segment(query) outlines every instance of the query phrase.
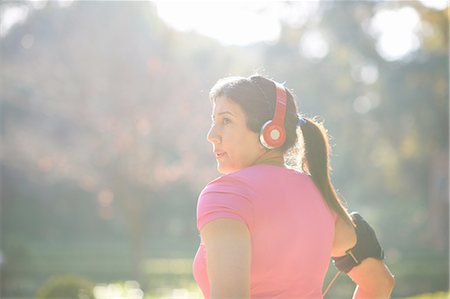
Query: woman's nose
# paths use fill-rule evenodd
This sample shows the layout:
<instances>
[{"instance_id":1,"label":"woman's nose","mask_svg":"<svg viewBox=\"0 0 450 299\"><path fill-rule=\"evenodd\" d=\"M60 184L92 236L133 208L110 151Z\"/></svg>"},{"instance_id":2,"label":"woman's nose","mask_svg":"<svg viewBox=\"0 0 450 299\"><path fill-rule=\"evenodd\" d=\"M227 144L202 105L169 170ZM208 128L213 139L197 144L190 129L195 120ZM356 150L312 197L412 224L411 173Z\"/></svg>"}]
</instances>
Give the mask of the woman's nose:
<instances>
[{"instance_id":1,"label":"woman's nose","mask_svg":"<svg viewBox=\"0 0 450 299\"><path fill-rule=\"evenodd\" d=\"M207 140L211 143L216 144L220 142L220 136L218 135L214 125L210 128L210 129L207 135Z\"/></svg>"}]
</instances>

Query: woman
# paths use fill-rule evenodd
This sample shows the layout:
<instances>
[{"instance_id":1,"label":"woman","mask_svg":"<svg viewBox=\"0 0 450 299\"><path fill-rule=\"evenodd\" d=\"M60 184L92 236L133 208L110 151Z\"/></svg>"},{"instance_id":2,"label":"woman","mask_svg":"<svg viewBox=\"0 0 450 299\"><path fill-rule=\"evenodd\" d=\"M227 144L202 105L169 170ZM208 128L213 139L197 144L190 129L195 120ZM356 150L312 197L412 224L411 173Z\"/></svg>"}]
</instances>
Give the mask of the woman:
<instances>
[{"instance_id":1,"label":"woman","mask_svg":"<svg viewBox=\"0 0 450 299\"><path fill-rule=\"evenodd\" d=\"M208 134L208 141L212 144L219 172L223 175L209 183L200 194L197 209L197 224L201 237L201 243L194 261L194 276L206 298L322 298L322 286L329 262L330 257L350 258L347 249L374 247L369 244L357 245L365 238L356 235L355 218L351 217L337 196L329 177L329 146L326 133L322 126L313 120L299 117L293 95L281 85L264 77L255 75L248 78L232 77L219 80L209 93L213 105L212 126ZM368 254L344 270L357 285L353 298L389 298L394 282L393 277L382 260L382 256ZM301 170L294 169L297 162Z\"/></svg>"}]
</instances>

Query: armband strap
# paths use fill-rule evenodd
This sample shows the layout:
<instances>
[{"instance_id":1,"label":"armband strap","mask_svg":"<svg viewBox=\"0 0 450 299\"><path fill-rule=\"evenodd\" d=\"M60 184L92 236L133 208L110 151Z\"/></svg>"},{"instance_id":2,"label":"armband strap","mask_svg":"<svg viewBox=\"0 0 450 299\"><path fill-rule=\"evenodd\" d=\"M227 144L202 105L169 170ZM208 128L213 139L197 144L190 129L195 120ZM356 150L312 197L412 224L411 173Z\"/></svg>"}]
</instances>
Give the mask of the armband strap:
<instances>
[{"instance_id":1,"label":"armband strap","mask_svg":"<svg viewBox=\"0 0 450 299\"><path fill-rule=\"evenodd\" d=\"M358 265L365 259L369 257L372 257L380 260L384 259L384 252L382 248L377 239L375 232L371 226L367 223L361 215L354 211L351 215L356 225L356 234L357 240L356 245L352 248L346 251L346 255L338 257L333 257L333 261L336 267L341 271L347 273L354 267Z\"/></svg>"}]
</instances>

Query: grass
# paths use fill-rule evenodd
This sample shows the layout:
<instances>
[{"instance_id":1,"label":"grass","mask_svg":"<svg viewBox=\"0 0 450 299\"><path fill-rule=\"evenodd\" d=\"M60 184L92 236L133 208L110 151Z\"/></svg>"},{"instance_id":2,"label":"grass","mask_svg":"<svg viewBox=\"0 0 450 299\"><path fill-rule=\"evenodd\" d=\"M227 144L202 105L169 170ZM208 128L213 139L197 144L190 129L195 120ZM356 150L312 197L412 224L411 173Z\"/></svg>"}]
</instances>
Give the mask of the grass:
<instances>
[{"instance_id":1,"label":"grass","mask_svg":"<svg viewBox=\"0 0 450 299\"><path fill-rule=\"evenodd\" d=\"M415 296L402 298L403 299L449 299L450 297L450 292L435 292L433 293L427 293L416 295Z\"/></svg>"},{"instance_id":2,"label":"grass","mask_svg":"<svg viewBox=\"0 0 450 299\"><path fill-rule=\"evenodd\" d=\"M108 244L100 242L97 244L93 243L81 244L67 244L59 246L40 244L29 250L29 255L17 260L24 261L17 267L12 268L11 277L3 286L8 286L6 296L13 294L20 297L33 294L51 275L72 274L83 276L90 279L96 283L107 283L125 280L132 278L131 260L127 246L121 242ZM444 257L428 254L404 254L394 263L388 263L396 278L396 285L392 298L411 299L450 299L449 292L442 292L448 288L448 260ZM176 254L172 251L162 252L162 249L157 251L149 251L153 254L144 261L145 283L145 299L162 298L170 299L179 298L202 298L201 291L195 283L192 274L192 265L194 252L186 251L182 254L182 250ZM345 275L341 275L331 289L328 298L350 298L355 285ZM331 264L329 274L325 281L329 282L337 270ZM172 248L167 245L158 245L162 248Z\"/></svg>"}]
</instances>

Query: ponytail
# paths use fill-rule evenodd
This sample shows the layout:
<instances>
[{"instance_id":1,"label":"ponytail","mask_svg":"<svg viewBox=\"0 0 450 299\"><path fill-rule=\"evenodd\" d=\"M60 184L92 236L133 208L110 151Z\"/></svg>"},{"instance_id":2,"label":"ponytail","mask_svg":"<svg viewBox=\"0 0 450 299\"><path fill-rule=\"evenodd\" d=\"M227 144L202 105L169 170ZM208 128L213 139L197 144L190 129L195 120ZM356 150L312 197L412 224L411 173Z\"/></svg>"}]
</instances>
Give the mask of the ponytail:
<instances>
[{"instance_id":1,"label":"ponytail","mask_svg":"<svg viewBox=\"0 0 450 299\"><path fill-rule=\"evenodd\" d=\"M327 132L323 126L323 125L313 120L304 118L305 122L301 126L304 143L304 153L301 165L303 171L310 174L315 184L320 191L328 206L338 214L343 219L347 222L353 223L352 219L345 207L344 203L338 196L331 182L330 175L330 167L329 163L330 145L329 145Z\"/></svg>"}]
</instances>

